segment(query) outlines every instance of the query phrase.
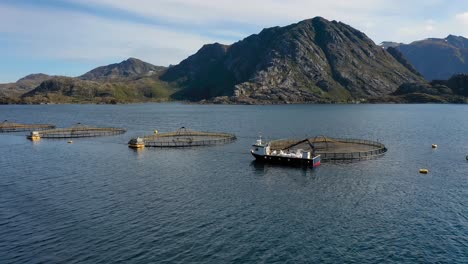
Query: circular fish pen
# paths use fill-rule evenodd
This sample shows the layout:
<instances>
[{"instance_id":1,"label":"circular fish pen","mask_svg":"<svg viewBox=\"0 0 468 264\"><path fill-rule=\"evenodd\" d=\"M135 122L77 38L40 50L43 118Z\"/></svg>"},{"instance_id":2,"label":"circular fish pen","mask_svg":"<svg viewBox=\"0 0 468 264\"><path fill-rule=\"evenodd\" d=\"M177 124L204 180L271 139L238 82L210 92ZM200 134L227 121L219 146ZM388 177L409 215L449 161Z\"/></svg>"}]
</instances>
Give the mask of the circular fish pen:
<instances>
[{"instance_id":1,"label":"circular fish pen","mask_svg":"<svg viewBox=\"0 0 468 264\"><path fill-rule=\"evenodd\" d=\"M301 149L305 151L313 151L317 154L321 155L321 160L350 160L365 159L375 157L384 154L387 150L386 146L380 142L367 140L357 139L333 138L322 136L317 136L319 137L309 138L304 140L290 139L285 139L272 141L269 143L271 150L287 150L294 152Z\"/></svg>"},{"instance_id":2,"label":"circular fish pen","mask_svg":"<svg viewBox=\"0 0 468 264\"><path fill-rule=\"evenodd\" d=\"M191 130L183 127L174 132L160 133L156 130L153 135L135 138L129 141L129 147L135 148L150 147L182 147L205 146L224 144L229 143L237 139L234 134L211 132L207 132L197 131Z\"/></svg>"},{"instance_id":3,"label":"circular fish pen","mask_svg":"<svg viewBox=\"0 0 468 264\"><path fill-rule=\"evenodd\" d=\"M21 132L39 130L51 129L55 128L55 125L47 124L23 124L11 122L7 120L6 120L0 123L0 133L17 132Z\"/></svg>"},{"instance_id":4,"label":"circular fish pen","mask_svg":"<svg viewBox=\"0 0 468 264\"><path fill-rule=\"evenodd\" d=\"M122 134L126 132L126 129L117 128L95 127L85 125L78 123L78 124L69 128L63 128L46 130L38 131L33 131L29 137L30 138L76 138L89 137L108 136Z\"/></svg>"}]
</instances>

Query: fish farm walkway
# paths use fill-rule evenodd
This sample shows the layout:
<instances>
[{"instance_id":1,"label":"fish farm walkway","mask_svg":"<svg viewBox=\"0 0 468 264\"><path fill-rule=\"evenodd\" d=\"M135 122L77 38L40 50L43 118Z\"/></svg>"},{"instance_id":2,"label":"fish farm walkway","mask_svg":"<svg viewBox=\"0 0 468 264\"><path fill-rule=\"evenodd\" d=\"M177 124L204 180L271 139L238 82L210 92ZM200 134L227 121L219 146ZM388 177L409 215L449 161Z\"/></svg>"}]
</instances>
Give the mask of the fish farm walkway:
<instances>
[{"instance_id":1,"label":"fish farm walkway","mask_svg":"<svg viewBox=\"0 0 468 264\"><path fill-rule=\"evenodd\" d=\"M11 122L7 120L6 120L0 123L0 133L13 132L20 132L29 131L40 130L51 129L55 128L55 125L47 124L23 124Z\"/></svg>"},{"instance_id":2,"label":"fish farm walkway","mask_svg":"<svg viewBox=\"0 0 468 264\"><path fill-rule=\"evenodd\" d=\"M323 161L324 160L339 160L362 159L374 157L387 152L387 149L384 144L376 141L357 139L332 138L321 136L320 137L310 138L308 140L313 146L316 154L320 154ZM271 150L282 150L293 144L295 146L289 149L291 152L300 149L307 151L312 151L312 148L307 141L296 145L294 144L303 140L291 139L285 139L281 140L277 140L270 142Z\"/></svg>"}]
</instances>

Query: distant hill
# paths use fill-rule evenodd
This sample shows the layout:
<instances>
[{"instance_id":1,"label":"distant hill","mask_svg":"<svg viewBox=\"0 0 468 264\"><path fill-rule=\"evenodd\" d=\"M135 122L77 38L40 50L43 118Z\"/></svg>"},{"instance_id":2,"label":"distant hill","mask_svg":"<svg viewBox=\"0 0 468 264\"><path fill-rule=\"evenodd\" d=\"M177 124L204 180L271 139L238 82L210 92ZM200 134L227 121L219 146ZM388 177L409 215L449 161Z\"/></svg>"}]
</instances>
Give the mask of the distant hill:
<instances>
[{"instance_id":1,"label":"distant hill","mask_svg":"<svg viewBox=\"0 0 468 264\"><path fill-rule=\"evenodd\" d=\"M433 38L417 41L407 44L401 44L396 47L427 80L445 80L456 74L463 73L468 73L468 39L458 36L449 35L449 36L443 39Z\"/></svg>"},{"instance_id":2,"label":"distant hill","mask_svg":"<svg viewBox=\"0 0 468 264\"><path fill-rule=\"evenodd\" d=\"M259 34L252 35L230 46L222 45L217 43L203 46L198 52L162 74L161 79L176 84L182 88L172 98L196 101L209 98L215 102L257 103L344 102L362 98L385 95L394 92L402 83L423 81L421 77L405 67L386 51L378 46L363 33L343 23L317 17L284 27L275 27L262 30Z\"/></svg>"},{"instance_id":3,"label":"distant hill","mask_svg":"<svg viewBox=\"0 0 468 264\"><path fill-rule=\"evenodd\" d=\"M28 84L28 88L16 93L12 96L0 98L0 103L26 103L30 104L45 103L127 103L134 102L167 101L174 92L178 91L178 88L160 80L159 75L167 68L150 64L134 58L130 58L122 62L97 68L77 78L58 76L36 75L31 75L19 80L17 83L24 85Z\"/></svg>"},{"instance_id":4,"label":"distant hill","mask_svg":"<svg viewBox=\"0 0 468 264\"><path fill-rule=\"evenodd\" d=\"M29 91L33 89L43 82L54 77L55 76L51 76L41 73L36 74L31 74L24 77L18 80L17 82L13 83L0 84L0 97L12 98L16 98L24 93Z\"/></svg>"},{"instance_id":5,"label":"distant hill","mask_svg":"<svg viewBox=\"0 0 468 264\"><path fill-rule=\"evenodd\" d=\"M382 102L405 103L468 103L468 74L459 74L453 76L447 80L436 80L429 83L409 83L403 84L393 93L387 96L376 98L370 98L369 102Z\"/></svg>"},{"instance_id":6,"label":"distant hill","mask_svg":"<svg viewBox=\"0 0 468 264\"><path fill-rule=\"evenodd\" d=\"M92 70L86 73L79 77L80 79L85 80L107 80L126 79L138 77L150 76L158 73L166 69L165 67L153 65L135 58L130 58L122 62L99 67Z\"/></svg>"},{"instance_id":7,"label":"distant hill","mask_svg":"<svg viewBox=\"0 0 468 264\"><path fill-rule=\"evenodd\" d=\"M145 77L126 80L112 81L107 82L83 80L78 78L64 77L56 77L43 82L38 87L20 97L23 103L126 103L139 102L166 101L170 100L170 96L179 89L159 80L159 76L155 76Z\"/></svg>"}]
</instances>

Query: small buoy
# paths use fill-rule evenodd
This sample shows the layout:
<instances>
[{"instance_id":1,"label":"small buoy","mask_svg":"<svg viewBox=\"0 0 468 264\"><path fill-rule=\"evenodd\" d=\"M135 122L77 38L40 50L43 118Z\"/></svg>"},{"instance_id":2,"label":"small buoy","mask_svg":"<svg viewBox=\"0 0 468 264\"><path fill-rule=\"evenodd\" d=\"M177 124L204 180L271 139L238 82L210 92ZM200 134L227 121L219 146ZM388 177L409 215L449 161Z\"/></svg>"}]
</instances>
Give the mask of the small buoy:
<instances>
[{"instance_id":1,"label":"small buoy","mask_svg":"<svg viewBox=\"0 0 468 264\"><path fill-rule=\"evenodd\" d=\"M70 140L66 143L70 144L73 143L73 142L74 141Z\"/></svg>"},{"instance_id":2,"label":"small buoy","mask_svg":"<svg viewBox=\"0 0 468 264\"><path fill-rule=\"evenodd\" d=\"M436 144L432 144L432 148L437 148L439 146Z\"/></svg>"},{"instance_id":3,"label":"small buoy","mask_svg":"<svg viewBox=\"0 0 468 264\"><path fill-rule=\"evenodd\" d=\"M420 168L419 173L426 174L430 171L427 169L421 169Z\"/></svg>"}]
</instances>

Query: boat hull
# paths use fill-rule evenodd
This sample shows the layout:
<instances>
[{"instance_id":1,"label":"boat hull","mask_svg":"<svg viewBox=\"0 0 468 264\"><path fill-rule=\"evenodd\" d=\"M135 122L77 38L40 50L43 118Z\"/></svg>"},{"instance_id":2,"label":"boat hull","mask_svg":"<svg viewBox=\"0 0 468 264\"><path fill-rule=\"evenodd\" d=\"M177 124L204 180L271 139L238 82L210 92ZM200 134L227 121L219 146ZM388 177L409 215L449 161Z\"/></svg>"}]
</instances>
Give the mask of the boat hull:
<instances>
[{"instance_id":1,"label":"boat hull","mask_svg":"<svg viewBox=\"0 0 468 264\"><path fill-rule=\"evenodd\" d=\"M259 155L251 151L251 154L254 156L256 160L260 162L278 164L296 166L301 166L316 167L320 165L321 163L320 155L315 156L311 159L307 159L297 158L286 157L267 155Z\"/></svg>"}]
</instances>

